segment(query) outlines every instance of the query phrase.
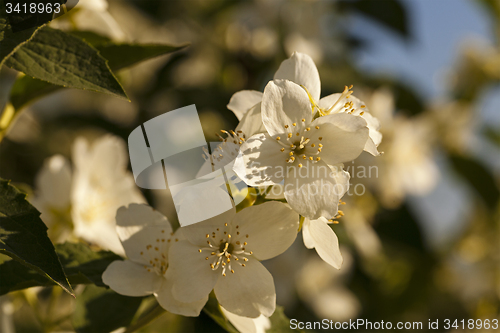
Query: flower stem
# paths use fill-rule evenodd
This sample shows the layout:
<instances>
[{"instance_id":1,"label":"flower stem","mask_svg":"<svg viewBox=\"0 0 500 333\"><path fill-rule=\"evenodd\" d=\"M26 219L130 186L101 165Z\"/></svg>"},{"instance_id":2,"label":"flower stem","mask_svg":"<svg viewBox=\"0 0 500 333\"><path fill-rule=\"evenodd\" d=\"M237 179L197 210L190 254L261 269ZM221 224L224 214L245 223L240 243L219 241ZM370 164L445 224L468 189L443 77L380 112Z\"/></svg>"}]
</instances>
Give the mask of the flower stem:
<instances>
[{"instance_id":1,"label":"flower stem","mask_svg":"<svg viewBox=\"0 0 500 333\"><path fill-rule=\"evenodd\" d=\"M124 332L125 333L129 333L134 332L141 328L145 326L162 315L166 313L165 309L163 309L158 303L154 308L144 315L139 318L134 324L129 326Z\"/></svg>"}]
</instances>

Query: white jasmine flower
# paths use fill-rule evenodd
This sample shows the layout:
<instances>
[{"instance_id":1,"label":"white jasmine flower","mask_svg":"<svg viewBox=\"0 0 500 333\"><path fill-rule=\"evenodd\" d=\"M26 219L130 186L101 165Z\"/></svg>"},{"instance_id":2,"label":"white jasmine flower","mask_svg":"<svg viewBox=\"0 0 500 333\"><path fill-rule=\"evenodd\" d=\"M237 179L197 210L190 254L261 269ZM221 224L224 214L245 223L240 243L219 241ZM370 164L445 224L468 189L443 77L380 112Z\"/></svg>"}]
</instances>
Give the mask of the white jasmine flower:
<instances>
[{"instance_id":1,"label":"white jasmine flower","mask_svg":"<svg viewBox=\"0 0 500 333\"><path fill-rule=\"evenodd\" d=\"M55 155L46 159L35 180L35 194L30 200L33 205L41 212L41 217L48 228L49 237L55 242L64 242L70 238L72 225L70 212L71 208L70 198L72 178L72 172L70 163L66 158L61 155Z\"/></svg>"},{"instance_id":2,"label":"white jasmine flower","mask_svg":"<svg viewBox=\"0 0 500 333\"><path fill-rule=\"evenodd\" d=\"M250 318L234 314L221 307L222 312L229 321L239 332L244 333L265 333L267 329L271 328L271 324L270 320L266 316L262 315L256 318Z\"/></svg>"},{"instance_id":3,"label":"white jasmine flower","mask_svg":"<svg viewBox=\"0 0 500 333\"><path fill-rule=\"evenodd\" d=\"M115 216L117 208L132 203L144 203L145 200L135 184L132 174L127 171L128 158L124 141L119 138L111 136L104 136L96 141L91 147L84 138L78 138L75 142L73 149L73 157L74 169L71 199L72 205L71 214L74 226L74 234L79 237L119 254L123 251L115 230Z\"/></svg>"},{"instance_id":4,"label":"white jasmine flower","mask_svg":"<svg viewBox=\"0 0 500 333\"><path fill-rule=\"evenodd\" d=\"M192 302L204 300L213 289L220 305L233 314L253 318L263 315L269 317L275 310L276 297L273 277L259 261L272 258L284 252L295 240L298 227L298 215L281 202L267 202L260 205L246 208L236 214L235 208L218 216L180 229L187 240L177 242L170 247L168 272L173 279L172 295L178 300L184 302Z\"/></svg>"},{"instance_id":5,"label":"white jasmine flower","mask_svg":"<svg viewBox=\"0 0 500 333\"><path fill-rule=\"evenodd\" d=\"M346 190L348 176L343 173L339 164L355 159L362 152L368 137L368 129L363 118L346 113L333 114L313 119L308 94L298 85L288 80L274 80L266 86L262 101L262 120L268 132L254 135L241 145L240 154L235 161L234 168L236 174L249 186L266 186L278 184L284 179L285 197L290 206L301 215L313 219L321 217L331 219L336 216L339 201Z\"/></svg>"},{"instance_id":6,"label":"white jasmine flower","mask_svg":"<svg viewBox=\"0 0 500 333\"><path fill-rule=\"evenodd\" d=\"M283 61L274 76L274 79L287 79L304 87L308 93L313 110L318 112L320 116L341 113L348 113L363 117L366 121L369 129L369 137L363 149L373 155L378 155L377 147L383 138L379 131L380 125L378 120L370 114L368 109L364 103L352 95L350 88L346 87L342 93L333 94L320 99L321 89L321 83L319 73L311 57L302 53L294 52L290 58ZM260 110L260 103L262 96L260 92L248 90L244 90L234 94L231 99L227 107L232 110L240 121L237 130L241 130L248 136L258 133L264 133L265 131L259 118Z\"/></svg>"},{"instance_id":7,"label":"white jasmine flower","mask_svg":"<svg viewBox=\"0 0 500 333\"><path fill-rule=\"evenodd\" d=\"M436 131L427 115L419 115L409 118L402 114L396 114L393 94L387 88L381 88L367 94L366 100L369 100L372 112L377 118L382 120L383 124L382 133L385 139L381 146L385 156L379 159L367 161L367 163L375 162L378 167L378 176L368 180L376 187L383 205L387 207L395 207L399 205L406 195L424 195L434 188L439 178L439 170L433 158L433 151L432 146L436 137ZM453 115L457 120L461 115ZM447 137L442 132L441 139ZM441 130L447 126L441 125ZM440 110L446 114L445 109ZM451 119L448 123L454 123Z\"/></svg>"},{"instance_id":8,"label":"white jasmine flower","mask_svg":"<svg viewBox=\"0 0 500 333\"><path fill-rule=\"evenodd\" d=\"M427 119L415 117L411 120L403 116L394 117L394 126L387 135L389 139L384 146L384 159L379 161L380 167L380 178L377 183L377 187L380 193L384 205L391 207L397 206L407 194L418 195L424 195L434 188L437 183L439 176L439 171L436 164L433 159L432 140L431 127L426 123Z\"/></svg>"},{"instance_id":9,"label":"white jasmine flower","mask_svg":"<svg viewBox=\"0 0 500 333\"><path fill-rule=\"evenodd\" d=\"M62 242L78 237L120 254L124 254L115 230L115 218L116 210L121 206L133 203L144 203L145 200L135 184L133 177L127 170L128 158L124 142L120 138L108 135L98 139L90 148L87 140L78 137L73 146L73 170L71 169L70 162L61 155L56 155L47 160L37 176L35 182L36 186L35 195L31 200L32 204L42 213L41 218L49 228L48 233L54 242Z\"/></svg>"},{"instance_id":10,"label":"white jasmine flower","mask_svg":"<svg viewBox=\"0 0 500 333\"><path fill-rule=\"evenodd\" d=\"M123 261L119 260L113 262L107 267L102 276L103 282L117 293L128 296L144 296L153 294L161 306L170 312L187 316L198 316L201 310L208 299L208 294L205 299L190 303L177 302L171 294L172 280L168 278L168 254L171 244L179 241L181 237L178 232L174 233L167 218L147 205L131 204L128 208L122 207L116 213L116 229L128 259Z\"/></svg>"}]
</instances>

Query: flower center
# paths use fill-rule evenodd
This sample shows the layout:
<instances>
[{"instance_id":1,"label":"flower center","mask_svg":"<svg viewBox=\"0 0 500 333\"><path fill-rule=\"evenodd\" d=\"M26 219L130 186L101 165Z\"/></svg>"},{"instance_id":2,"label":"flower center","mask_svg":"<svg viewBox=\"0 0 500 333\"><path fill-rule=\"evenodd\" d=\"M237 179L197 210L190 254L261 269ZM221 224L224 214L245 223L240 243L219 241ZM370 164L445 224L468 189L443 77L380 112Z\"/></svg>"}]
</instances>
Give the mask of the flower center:
<instances>
[{"instance_id":1,"label":"flower center","mask_svg":"<svg viewBox=\"0 0 500 333\"><path fill-rule=\"evenodd\" d=\"M172 241L173 232L170 233L170 235L165 236L165 230L161 230L161 235L157 238L153 244L146 245L146 250L140 252L140 255L149 263L143 266L149 272L154 272L162 277L164 275L168 267L167 256L167 248L168 244ZM174 241L177 242L179 238L175 238Z\"/></svg>"},{"instance_id":2,"label":"flower center","mask_svg":"<svg viewBox=\"0 0 500 333\"><path fill-rule=\"evenodd\" d=\"M276 136L275 138L282 147L280 150L282 153L286 153L286 163L294 163L297 159L298 163L298 167L302 167L304 159L316 163L321 160L320 154L324 145L320 142L324 139L320 136L316 136L314 132L320 129L320 126L298 128L295 132L290 130L296 128L297 124L293 122L292 126L288 125L284 126L286 134L286 137ZM304 118L301 122L305 122Z\"/></svg>"},{"instance_id":3,"label":"flower center","mask_svg":"<svg viewBox=\"0 0 500 333\"><path fill-rule=\"evenodd\" d=\"M228 230L228 224L226 223L223 228L218 228L210 234L206 234L207 242L208 247L201 248L197 251L205 256L205 260L209 261L209 265L212 270L216 270L222 267L222 275L226 277L226 271L233 273L235 272L232 265L237 264L244 268L248 259L246 256L250 256L254 253L246 249L248 243L240 240L249 238L248 234L244 235L240 234L238 225L235 226L236 237L232 237Z\"/></svg>"}]
</instances>

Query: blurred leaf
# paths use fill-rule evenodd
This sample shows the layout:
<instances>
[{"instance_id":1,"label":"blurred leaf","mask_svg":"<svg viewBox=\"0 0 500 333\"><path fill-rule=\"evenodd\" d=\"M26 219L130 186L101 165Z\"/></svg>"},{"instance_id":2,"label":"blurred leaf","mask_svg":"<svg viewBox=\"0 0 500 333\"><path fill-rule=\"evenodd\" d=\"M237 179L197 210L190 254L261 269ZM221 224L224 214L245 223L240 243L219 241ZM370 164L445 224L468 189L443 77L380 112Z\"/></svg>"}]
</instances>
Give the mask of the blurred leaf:
<instances>
[{"instance_id":1,"label":"blurred leaf","mask_svg":"<svg viewBox=\"0 0 500 333\"><path fill-rule=\"evenodd\" d=\"M408 40L411 36L408 21L408 14L405 7L401 1L397 0L381 0L377 1L359 0L343 0L338 2L339 9L355 12L363 15L375 21L392 30Z\"/></svg>"},{"instance_id":2,"label":"blurred leaf","mask_svg":"<svg viewBox=\"0 0 500 333\"><path fill-rule=\"evenodd\" d=\"M0 0L0 68L1 68L5 60L33 36L38 27L35 27L17 32L13 31L6 13L6 9L4 5L4 0Z\"/></svg>"},{"instance_id":3,"label":"blurred leaf","mask_svg":"<svg viewBox=\"0 0 500 333\"><path fill-rule=\"evenodd\" d=\"M451 155L450 158L451 163L455 171L469 183L469 184L484 201L490 210L494 210L500 198L500 191L496 184L495 178L487 168L477 160L469 159L471 158L455 155Z\"/></svg>"},{"instance_id":4,"label":"blurred leaf","mask_svg":"<svg viewBox=\"0 0 500 333\"><path fill-rule=\"evenodd\" d=\"M500 19L500 2L497 0L475 0L484 7L488 13L494 17L499 23Z\"/></svg>"},{"instance_id":5,"label":"blurred leaf","mask_svg":"<svg viewBox=\"0 0 500 333\"><path fill-rule=\"evenodd\" d=\"M487 126L484 131L484 134L489 140L491 142L497 146L500 147L500 131Z\"/></svg>"},{"instance_id":6,"label":"blurred leaf","mask_svg":"<svg viewBox=\"0 0 500 333\"><path fill-rule=\"evenodd\" d=\"M302 330L298 329L293 329L293 331L290 327L290 320L284 313L284 308L281 306L277 306L275 311L271 317L270 318L271 324L271 328L267 330L266 329L266 333L271 333L292 332L303 332Z\"/></svg>"},{"instance_id":7,"label":"blurred leaf","mask_svg":"<svg viewBox=\"0 0 500 333\"><path fill-rule=\"evenodd\" d=\"M104 271L111 262L122 259L120 256L108 251L93 252L87 245L70 243L65 243L56 245L56 250L68 279L72 285L81 284L95 284L99 286L105 286L102 282L101 276ZM22 265L16 261L11 260L0 264L0 294L1 295L13 291L36 286L46 286L55 285L52 281L45 278L40 275L34 270Z\"/></svg>"},{"instance_id":8,"label":"blurred leaf","mask_svg":"<svg viewBox=\"0 0 500 333\"><path fill-rule=\"evenodd\" d=\"M230 323L222 313L219 305L215 297L211 296L203 309L204 312L208 315L218 324L228 332L233 333L239 333L237 329Z\"/></svg>"},{"instance_id":9,"label":"blurred leaf","mask_svg":"<svg viewBox=\"0 0 500 333\"><path fill-rule=\"evenodd\" d=\"M72 317L72 324L76 332L81 332L104 333L111 332L121 327L129 325L138 309L144 297L130 297L117 294L113 290L95 286L90 284L76 300L76 307Z\"/></svg>"},{"instance_id":10,"label":"blurred leaf","mask_svg":"<svg viewBox=\"0 0 500 333\"><path fill-rule=\"evenodd\" d=\"M44 27L27 43L20 48L10 57L6 61L6 65L24 73L29 76L60 86L111 94L127 99L125 92L110 69L106 61L97 50L79 38L58 30Z\"/></svg>"},{"instance_id":11,"label":"blurred leaf","mask_svg":"<svg viewBox=\"0 0 500 333\"><path fill-rule=\"evenodd\" d=\"M179 46L175 46L155 44L147 44L143 45L137 44L119 44L109 43L109 39L91 32L73 32L72 34L84 39L93 45L108 61L108 65L113 71L117 71L139 63L145 60L174 52L186 47L186 45ZM16 110L18 110L36 99L63 88L55 85L26 76L17 80L13 86L11 92L11 102Z\"/></svg>"},{"instance_id":12,"label":"blurred leaf","mask_svg":"<svg viewBox=\"0 0 500 333\"><path fill-rule=\"evenodd\" d=\"M415 250L419 252L427 252L421 229L411 210L409 209L407 204L403 204L398 209L381 209L375 216L374 228L384 244L391 244L402 249Z\"/></svg>"},{"instance_id":13,"label":"blurred leaf","mask_svg":"<svg viewBox=\"0 0 500 333\"><path fill-rule=\"evenodd\" d=\"M73 295L73 291L62 268L61 264L53 246L47 235L47 228L40 218L40 213L25 199L25 195L14 187L10 185L8 181L0 179L0 253L3 253L11 257L61 286L64 290ZM2 277L0 286L4 287L6 283Z\"/></svg>"}]
</instances>

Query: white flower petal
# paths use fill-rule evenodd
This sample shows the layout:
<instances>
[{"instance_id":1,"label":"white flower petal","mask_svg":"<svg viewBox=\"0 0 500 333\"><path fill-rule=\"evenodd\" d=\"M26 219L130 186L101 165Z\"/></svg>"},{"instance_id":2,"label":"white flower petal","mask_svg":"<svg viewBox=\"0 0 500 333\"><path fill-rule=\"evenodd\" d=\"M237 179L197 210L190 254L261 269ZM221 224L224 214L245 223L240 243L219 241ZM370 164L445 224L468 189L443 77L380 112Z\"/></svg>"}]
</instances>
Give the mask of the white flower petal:
<instances>
[{"instance_id":1,"label":"white flower petal","mask_svg":"<svg viewBox=\"0 0 500 333\"><path fill-rule=\"evenodd\" d=\"M36 189L37 199L54 208L66 208L70 203L71 181L72 173L69 161L62 155L55 155L44 161L44 165L36 177Z\"/></svg>"},{"instance_id":2,"label":"white flower petal","mask_svg":"<svg viewBox=\"0 0 500 333\"><path fill-rule=\"evenodd\" d=\"M318 142L321 136L323 147L320 157L327 163L331 165L351 161L358 157L362 152L368 138L368 129L366 125L366 121L360 117L344 113L320 117L312 122L311 127L316 126L320 128L312 133L311 138L311 142Z\"/></svg>"},{"instance_id":3,"label":"white flower petal","mask_svg":"<svg viewBox=\"0 0 500 333\"><path fill-rule=\"evenodd\" d=\"M244 90L233 94L227 107L229 110L233 111L236 116L239 120L243 120L242 119L247 112L258 103L260 103L262 99L262 92L251 90Z\"/></svg>"},{"instance_id":4,"label":"white flower petal","mask_svg":"<svg viewBox=\"0 0 500 333\"><path fill-rule=\"evenodd\" d=\"M111 221L114 221L111 219L95 219L89 224L85 224L84 220L80 218L77 220L73 217L74 225L73 233L75 236L97 245L104 249L109 250L119 255L124 256L125 254L123 247L118 237L115 226ZM72 217L76 216L74 207L72 211ZM84 214L82 210L78 213Z\"/></svg>"},{"instance_id":5,"label":"white flower petal","mask_svg":"<svg viewBox=\"0 0 500 333\"><path fill-rule=\"evenodd\" d=\"M275 309L276 303L276 296L273 278L267 270L261 263L254 259L249 259L243 267L235 263L232 266L234 273L227 272L226 276L221 276L217 282L214 289L215 294L221 306L233 313L242 316L254 318L258 317L262 314L268 317L272 315Z\"/></svg>"},{"instance_id":6,"label":"white flower petal","mask_svg":"<svg viewBox=\"0 0 500 333\"><path fill-rule=\"evenodd\" d=\"M151 246L152 251L157 246L163 255L168 256L168 248L169 240L172 236L172 229L170 224L166 217L151 207L143 204L132 204L127 207L119 207L116 216L116 229L119 237L125 250L127 257L131 260L138 263L148 263L148 257L143 254L149 251L147 246Z\"/></svg>"},{"instance_id":7,"label":"white flower petal","mask_svg":"<svg viewBox=\"0 0 500 333\"><path fill-rule=\"evenodd\" d=\"M248 207L237 213L233 226L238 225L238 229L233 229L232 236L237 240L245 241L249 244L245 247L247 251L252 251L254 257L260 260L264 260L272 258L284 252L289 248L296 238L299 224L298 220L299 218L298 214L282 203L278 202L267 202L260 205ZM237 230L241 235L236 235ZM249 235L248 239L245 235Z\"/></svg>"},{"instance_id":8,"label":"white flower petal","mask_svg":"<svg viewBox=\"0 0 500 333\"><path fill-rule=\"evenodd\" d=\"M260 102L253 107L243 116L235 130L237 132L242 131L244 135L248 138L255 134L262 133L266 133L267 131L264 125L262 119L261 108L261 104Z\"/></svg>"},{"instance_id":9,"label":"white flower petal","mask_svg":"<svg viewBox=\"0 0 500 333\"><path fill-rule=\"evenodd\" d=\"M143 296L151 294L158 290L161 286L162 282L164 278L154 272L148 272L144 266L128 260L122 261L118 260L113 262L107 267L102 276L103 282L116 292L122 295L131 296Z\"/></svg>"},{"instance_id":10,"label":"white flower petal","mask_svg":"<svg viewBox=\"0 0 500 333\"><path fill-rule=\"evenodd\" d=\"M100 182L106 182L111 181L119 177L126 168L128 160L126 144L121 138L110 135L105 135L94 142L90 149L86 139L80 137L75 141L73 149L73 161L77 170L81 171L100 170L99 179ZM116 171L120 169L120 173Z\"/></svg>"},{"instance_id":11,"label":"white flower petal","mask_svg":"<svg viewBox=\"0 0 500 333\"><path fill-rule=\"evenodd\" d=\"M341 99L343 100L339 100L342 96L344 94L339 93L335 93L324 97L320 99L317 101L317 105L321 108L325 110L330 110L330 114L334 114L342 111L342 108L348 100L344 98ZM333 108L331 107L334 106ZM332 108L331 110L329 109Z\"/></svg>"},{"instance_id":12,"label":"white flower petal","mask_svg":"<svg viewBox=\"0 0 500 333\"><path fill-rule=\"evenodd\" d=\"M265 186L277 184L282 181L286 167L286 160L288 156L279 150L283 147L275 140L266 134L256 134L250 138L244 143L241 146L240 152L235 161L233 169L240 178L249 186Z\"/></svg>"},{"instance_id":13,"label":"white flower petal","mask_svg":"<svg viewBox=\"0 0 500 333\"><path fill-rule=\"evenodd\" d=\"M374 156L377 156L381 154L378 151L377 146L376 146L371 138L368 138L363 149L365 151L369 153Z\"/></svg>"},{"instance_id":14,"label":"white flower petal","mask_svg":"<svg viewBox=\"0 0 500 333\"><path fill-rule=\"evenodd\" d=\"M380 121L370 113L369 112L365 112L361 117L366 120L367 124L367 128L368 127L370 132L369 135L372 139L375 145L377 146L381 143L382 139L382 135L379 131L380 127Z\"/></svg>"},{"instance_id":15,"label":"white flower petal","mask_svg":"<svg viewBox=\"0 0 500 333\"><path fill-rule=\"evenodd\" d=\"M269 134L274 137L279 134L290 133L299 131L312 121L312 110L311 103L304 89L298 85L290 81L284 80L275 80L268 83L264 91L262 102L262 120Z\"/></svg>"},{"instance_id":16,"label":"white flower petal","mask_svg":"<svg viewBox=\"0 0 500 333\"><path fill-rule=\"evenodd\" d=\"M379 154L376 147L381 143L382 135L379 131L380 127L380 123L378 119L373 116L366 107L360 107L366 105L362 101L352 95L346 98L344 94L337 93L324 97L318 102L318 106L323 109L328 110L333 106L329 114L343 113L347 112L343 105L348 102L352 102L356 114L363 112L363 115L359 115L367 122L367 126L369 130L369 137L372 142L367 141L364 150L377 157ZM347 109L348 112L351 109Z\"/></svg>"},{"instance_id":17,"label":"white flower petal","mask_svg":"<svg viewBox=\"0 0 500 333\"><path fill-rule=\"evenodd\" d=\"M290 58L283 61L274 76L274 79L284 79L289 80L299 85L302 85L306 87L314 100L318 100L320 96L321 86L319 73L315 64L311 57L309 55L297 52L294 52Z\"/></svg>"},{"instance_id":18,"label":"white flower petal","mask_svg":"<svg viewBox=\"0 0 500 333\"><path fill-rule=\"evenodd\" d=\"M205 259L206 253L199 253L199 246L194 245L186 241L174 242L170 249L169 256L169 263L168 274L171 279L173 284L172 293L175 299L181 302L188 303L204 300L214 287L217 281L221 275L221 271L210 269L210 262Z\"/></svg>"},{"instance_id":19,"label":"white flower petal","mask_svg":"<svg viewBox=\"0 0 500 333\"><path fill-rule=\"evenodd\" d=\"M221 307L221 310L225 316L238 331L242 333L265 333L267 329L271 328L271 324L270 319L262 315L256 318L250 318L234 314Z\"/></svg>"},{"instance_id":20,"label":"white flower petal","mask_svg":"<svg viewBox=\"0 0 500 333\"><path fill-rule=\"evenodd\" d=\"M230 224L236 214L236 210L233 208L223 213L211 218L204 221L183 227L179 229L180 232L190 243L199 247L206 247L207 245L206 241L207 241L206 235L209 234L209 235L218 228L222 227L226 223Z\"/></svg>"},{"instance_id":21,"label":"white flower petal","mask_svg":"<svg viewBox=\"0 0 500 333\"><path fill-rule=\"evenodd\" d=\"M340 269L343 259L339 247L338 239L334 231L330 227L327 220L324 218L319 218L321 219L313 220L305 219L303 225L303 237L305 246L310 249L314 247L321 259L335 268Z\"/></svg>"},{"instance_id":22,"label":"white flower petal","mask_svg":"<svg viewBox=\"0 0 500 333\"><path fill-rule=\"evenodd\" d=\"M169 269L167 271L164 282L160 290L159 290L154 294L158 302L163 308L171 313L186 316L195 317L199 315L204 306L208 300L208 294L203 298L201 300L189 303L185 303L177 301L173 296L172 291L173 284L172 280L170 276Z\"/></svg>"},{"instance_id":23,"label":"white flower petal","mask_svg":"<svg viewBox=\"0 0 500 333\"><path fill-rule=\"evenodd\" d=\"M172 186L171 190L180 225L183 227L200 223L221 215L226 211L233 209L233 204L229 195L224 181L224 177L221 175L219 177L199 183L200 179L193 180L193 184L188 185L189 182L183 183L177 186ZM215 173L220 172L218 169ZM180 188L179 192L176 191Z\"/></svg>"},{"instance_id":24,"label":"white flower petal","mask_svg":"<svg viewBox=\"0 0 500 333\"><path fill-rule=\"evenodd\" d=\"M77 138L73 150L73 159L75 167L71 195L72 208L71 213L74 225L74 234L105 249L109 249L123 255L123 250L115 229L115 220L116 212L119 207L133 203L143 203L145 200L135 184L133 177L126 169L128 159L125 144L121 138L110 136L105 136L95 142L90 149L85 139Z\"/></svg>"},{"instance_id":25,"label":"white flower petal","mask_svg":"<svg viewBox=\"0 0 500 333\"><path fill-rule=\"evenodd\" d=\"M294 167L289 169L285 182L285 197L289 205L301 215L312 219L316 219L323 216L329 219L333 218L337 213L339 200L347 189L346 182L337 180L337 176L344 180L347 176L343 171L339 173L334 173L328 165L322 161L315 163L305 160L302 168Z\"/></svg>"}]
</instances>

